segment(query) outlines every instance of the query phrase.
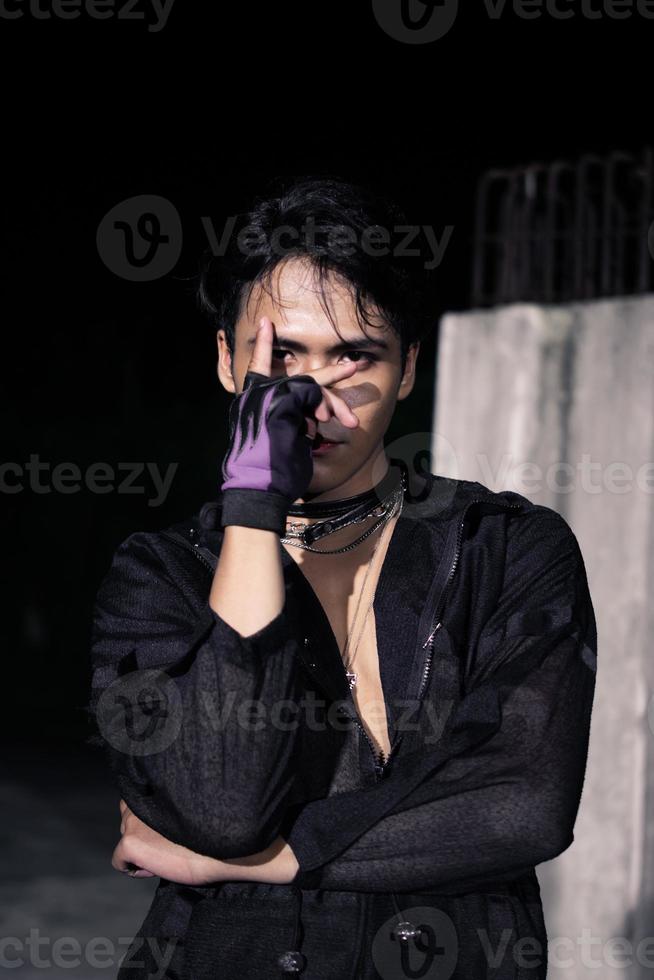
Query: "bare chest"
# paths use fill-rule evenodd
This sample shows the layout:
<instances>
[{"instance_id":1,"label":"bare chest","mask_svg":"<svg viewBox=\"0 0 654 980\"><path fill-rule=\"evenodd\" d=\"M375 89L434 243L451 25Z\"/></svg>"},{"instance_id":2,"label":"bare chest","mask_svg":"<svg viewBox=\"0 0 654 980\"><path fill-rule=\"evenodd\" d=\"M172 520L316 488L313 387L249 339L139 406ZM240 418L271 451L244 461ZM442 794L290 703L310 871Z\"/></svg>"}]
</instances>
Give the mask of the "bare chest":
<instances>
[{"instance_id":1,"label":"bare chest","mask_svg":"<svg viewBox=\"0 0 654 980\"><path fill-rule=\"evenodd\" d=\"M369 575L365 582L366 566L352 569L347 574L341 567L339 575L329 574L330 568L324 564L320 566L315 561L302 563L302 570L320 601L331 626L344 662L344 668L356 674L356 682L350 690L360 719L378 751L382 750L385 758L390 750L387 714L381 680L375 616L372 602L379 573Z\"/></svg>"}]
</instances>

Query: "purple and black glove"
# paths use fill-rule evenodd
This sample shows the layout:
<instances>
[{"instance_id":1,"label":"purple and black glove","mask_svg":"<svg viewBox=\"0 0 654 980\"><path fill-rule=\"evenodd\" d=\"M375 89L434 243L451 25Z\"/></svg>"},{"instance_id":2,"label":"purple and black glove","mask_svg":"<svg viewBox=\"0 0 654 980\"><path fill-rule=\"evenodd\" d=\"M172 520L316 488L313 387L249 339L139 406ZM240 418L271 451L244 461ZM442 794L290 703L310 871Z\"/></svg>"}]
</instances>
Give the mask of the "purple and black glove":
<instances>
[{"instance_id":1,"label":"purple and black glove","mask_svg":"<svg viewBox=\"0 0 654 980\"><path fill-rule=\"evenodd\" d=\"M307 416L312 414L322 401L323 396L320 385L309 375L286 376L273 378L251 370L246 373L243 390L232 402L229 413L229 446L222 464L222 526L233 524L275 531L281 536L285 535L288 507L306 492L313 476L312 442L307 436Z\"/></svg>"}]
</instances>

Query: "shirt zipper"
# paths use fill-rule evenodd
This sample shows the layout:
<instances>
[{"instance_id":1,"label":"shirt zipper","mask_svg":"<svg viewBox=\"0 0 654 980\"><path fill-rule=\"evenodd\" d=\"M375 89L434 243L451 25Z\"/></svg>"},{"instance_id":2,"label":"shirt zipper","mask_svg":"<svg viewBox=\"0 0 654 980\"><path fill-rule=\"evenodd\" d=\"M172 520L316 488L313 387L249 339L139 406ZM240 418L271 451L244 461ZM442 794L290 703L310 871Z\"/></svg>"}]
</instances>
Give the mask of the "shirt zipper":
<instances>
[{"instance_id":1,"label":"shirt zipper","mask_svg":"<svg viewBox=\"0 0 654 980\"><path fill-rule=\"evenodd\" d=\"M489 498L475 498L466 504L458 529L456 546L454 557L444 586L441 595L438 607L438 616L442 613L447 591L454 576L460 556L463 529L469 508L477 503L486 502ZM373 754L375 773L378 780L383 778L391 757L402 739L404 733L396 733L396 737L392 742L389 754L384 760L384 750L377 750L364 727L359 720L356 712L355 721L365 736ZM433 651L435 635L442 624L439 618L430 630L427 639L422 645L422 649L428 648L424 661L422 675L418 695L418 702L423 698L431 670L433 659ZM507 508L521 509L522 505L518 503L508 503L492 501L497 505Z\"/></svg>"},{"instance_id":2,"label":"shirt zipper","mask_svg":"<svg viewBox=\"0 0 654 980\"><path fill-rule=\"evenodd\" d=\"M447 579L442 591L438 607L438 617L442 614L447 592L455 573L460 555L463 529L470 507L477 503L490 502L496 506L500 506L505 508L522 509L522 503L507 503L499 501L488 501L488 498L473 498L466 506L459 524L455 553L448 575ZM443 626L440 617L431 628L426 640L422 645L422 649L428 648L423 667L422 678L418 694L418 701L422 699L426 688L433 661L433 650L436 632Z\"/></svg>"},{"instance_id":3,"label":"shirt zipper","mask_svg":"<svg viewBox=\"0 0 654 980\"><path fill-rule=\"evenodd\" d=\"M382 749L377 749L364 726L360 720L353 701L351 713L342 705L341 710L349 715L363 734L369 746L372 755L376 779L381 780L384 776L390 760L403 738L403 733L396 732L387 757ZM455 573L460 555L463 530L469 509L477 503L487 502L488 498L475 498L467 503L459 524L455 553L439 602L438 615L441 615L448 590ZM443 624L439 618L431 629L426 640L422 645L422 649L428 648L424 661L421 682L418 694L418 702L423 697L432 667L435 635ZM163 532L165 536L184 544L209 571L214 572L216 567L198 550L198 546L173 533ZM514 509L522 509L522 504L491 501L494 505ZM346 677L345 666L343 672Z\"/></svg>"},{"instance_id":4,"label":"shirt zipper","mask_svg":"<svg viewBox=\"0 0 654 980\"><path fill-rule=\"evenodd\" d=\"M341 707L341 711L351 717L365 737L373 757L375 774L377 782L383 779L391 758L399 745L403 737L403 733L396 732L388 756L384 759L384 751L377 749L359 718L353 700L351 705ZM438 604L438 617L442 614L447 591L454 576L459 560L462 542L462 533L469 510L474 504L488 502L488 497L475 498L467 503L460 521L458 530L454 557ZM421 681L417 700L422 700L425 691L431 670L433 659L434 638L442 624L439 617L436 622L431 628L426 640L422 645L422 649L428 648L424 661ZM522 509L522 504L489 501L494 504L508 509Z\"/></svg>"},{"instance_id":5,"label":"shirt zipper","mask_svg":"<svg viewBox=\"0 0 654 980\"><path fill-rule=\"evenodd\" d=\"M358 713L353 705L341 705L338 710L342 713L348 715L355 723L365 738L370 748L371 753L373 757L375 775L378 780L382 778L389 761L398 744L403 736L402 733L397 734L391 745L388 756L384 759L384 751L377 749L364 726L358 717Z\"/></svg>"}]
</instances>

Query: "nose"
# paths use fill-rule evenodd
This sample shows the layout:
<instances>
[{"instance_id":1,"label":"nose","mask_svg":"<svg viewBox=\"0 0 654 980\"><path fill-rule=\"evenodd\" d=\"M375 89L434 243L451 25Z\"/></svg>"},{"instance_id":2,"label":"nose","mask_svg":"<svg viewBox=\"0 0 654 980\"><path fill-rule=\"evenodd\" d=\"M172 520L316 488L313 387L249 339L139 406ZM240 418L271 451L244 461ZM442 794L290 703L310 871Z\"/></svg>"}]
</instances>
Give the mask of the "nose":
<instances>
[{"instance_id":1,"label":"nose","mask_svg":"<svg viewBox=\"0 0 654 980\"><path fill-rule=\"evenodd\" d=\"M330 363L326 357L319 355L308 355L304 356L296 354L293 366L294 370L288 373L298 374L302 373L313 372L325 367Z\"/></svg>"}]
</instances>

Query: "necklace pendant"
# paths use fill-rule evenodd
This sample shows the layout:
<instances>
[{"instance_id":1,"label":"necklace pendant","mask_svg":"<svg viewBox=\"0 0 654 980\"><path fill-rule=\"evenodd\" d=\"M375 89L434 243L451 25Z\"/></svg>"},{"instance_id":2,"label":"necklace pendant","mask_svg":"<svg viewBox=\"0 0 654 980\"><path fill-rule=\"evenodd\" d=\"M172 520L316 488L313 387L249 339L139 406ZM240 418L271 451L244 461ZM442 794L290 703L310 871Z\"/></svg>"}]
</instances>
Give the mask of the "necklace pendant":
<instances>
[{"instance_id":1,"label":"necklace pendant","mask_svg":"<svg viewBox=\"0 0 654 980\"><path fill-rule=\"evenodd\" d=\"M303 538L304 534L305 525L300 522L291 522L284 535L288 537Z\"/></svg>"},{"instance_id":2,"label":"necklace pendant","mask_svg":"<svg viewBox=\"0 0 654 980\"><path fill-rule=\"evenodd\" d=\"M357 681L357 673L348 671L346 671L346 676L348 680L350 691L356 685Z\"/></svg>"}]
</instances>

